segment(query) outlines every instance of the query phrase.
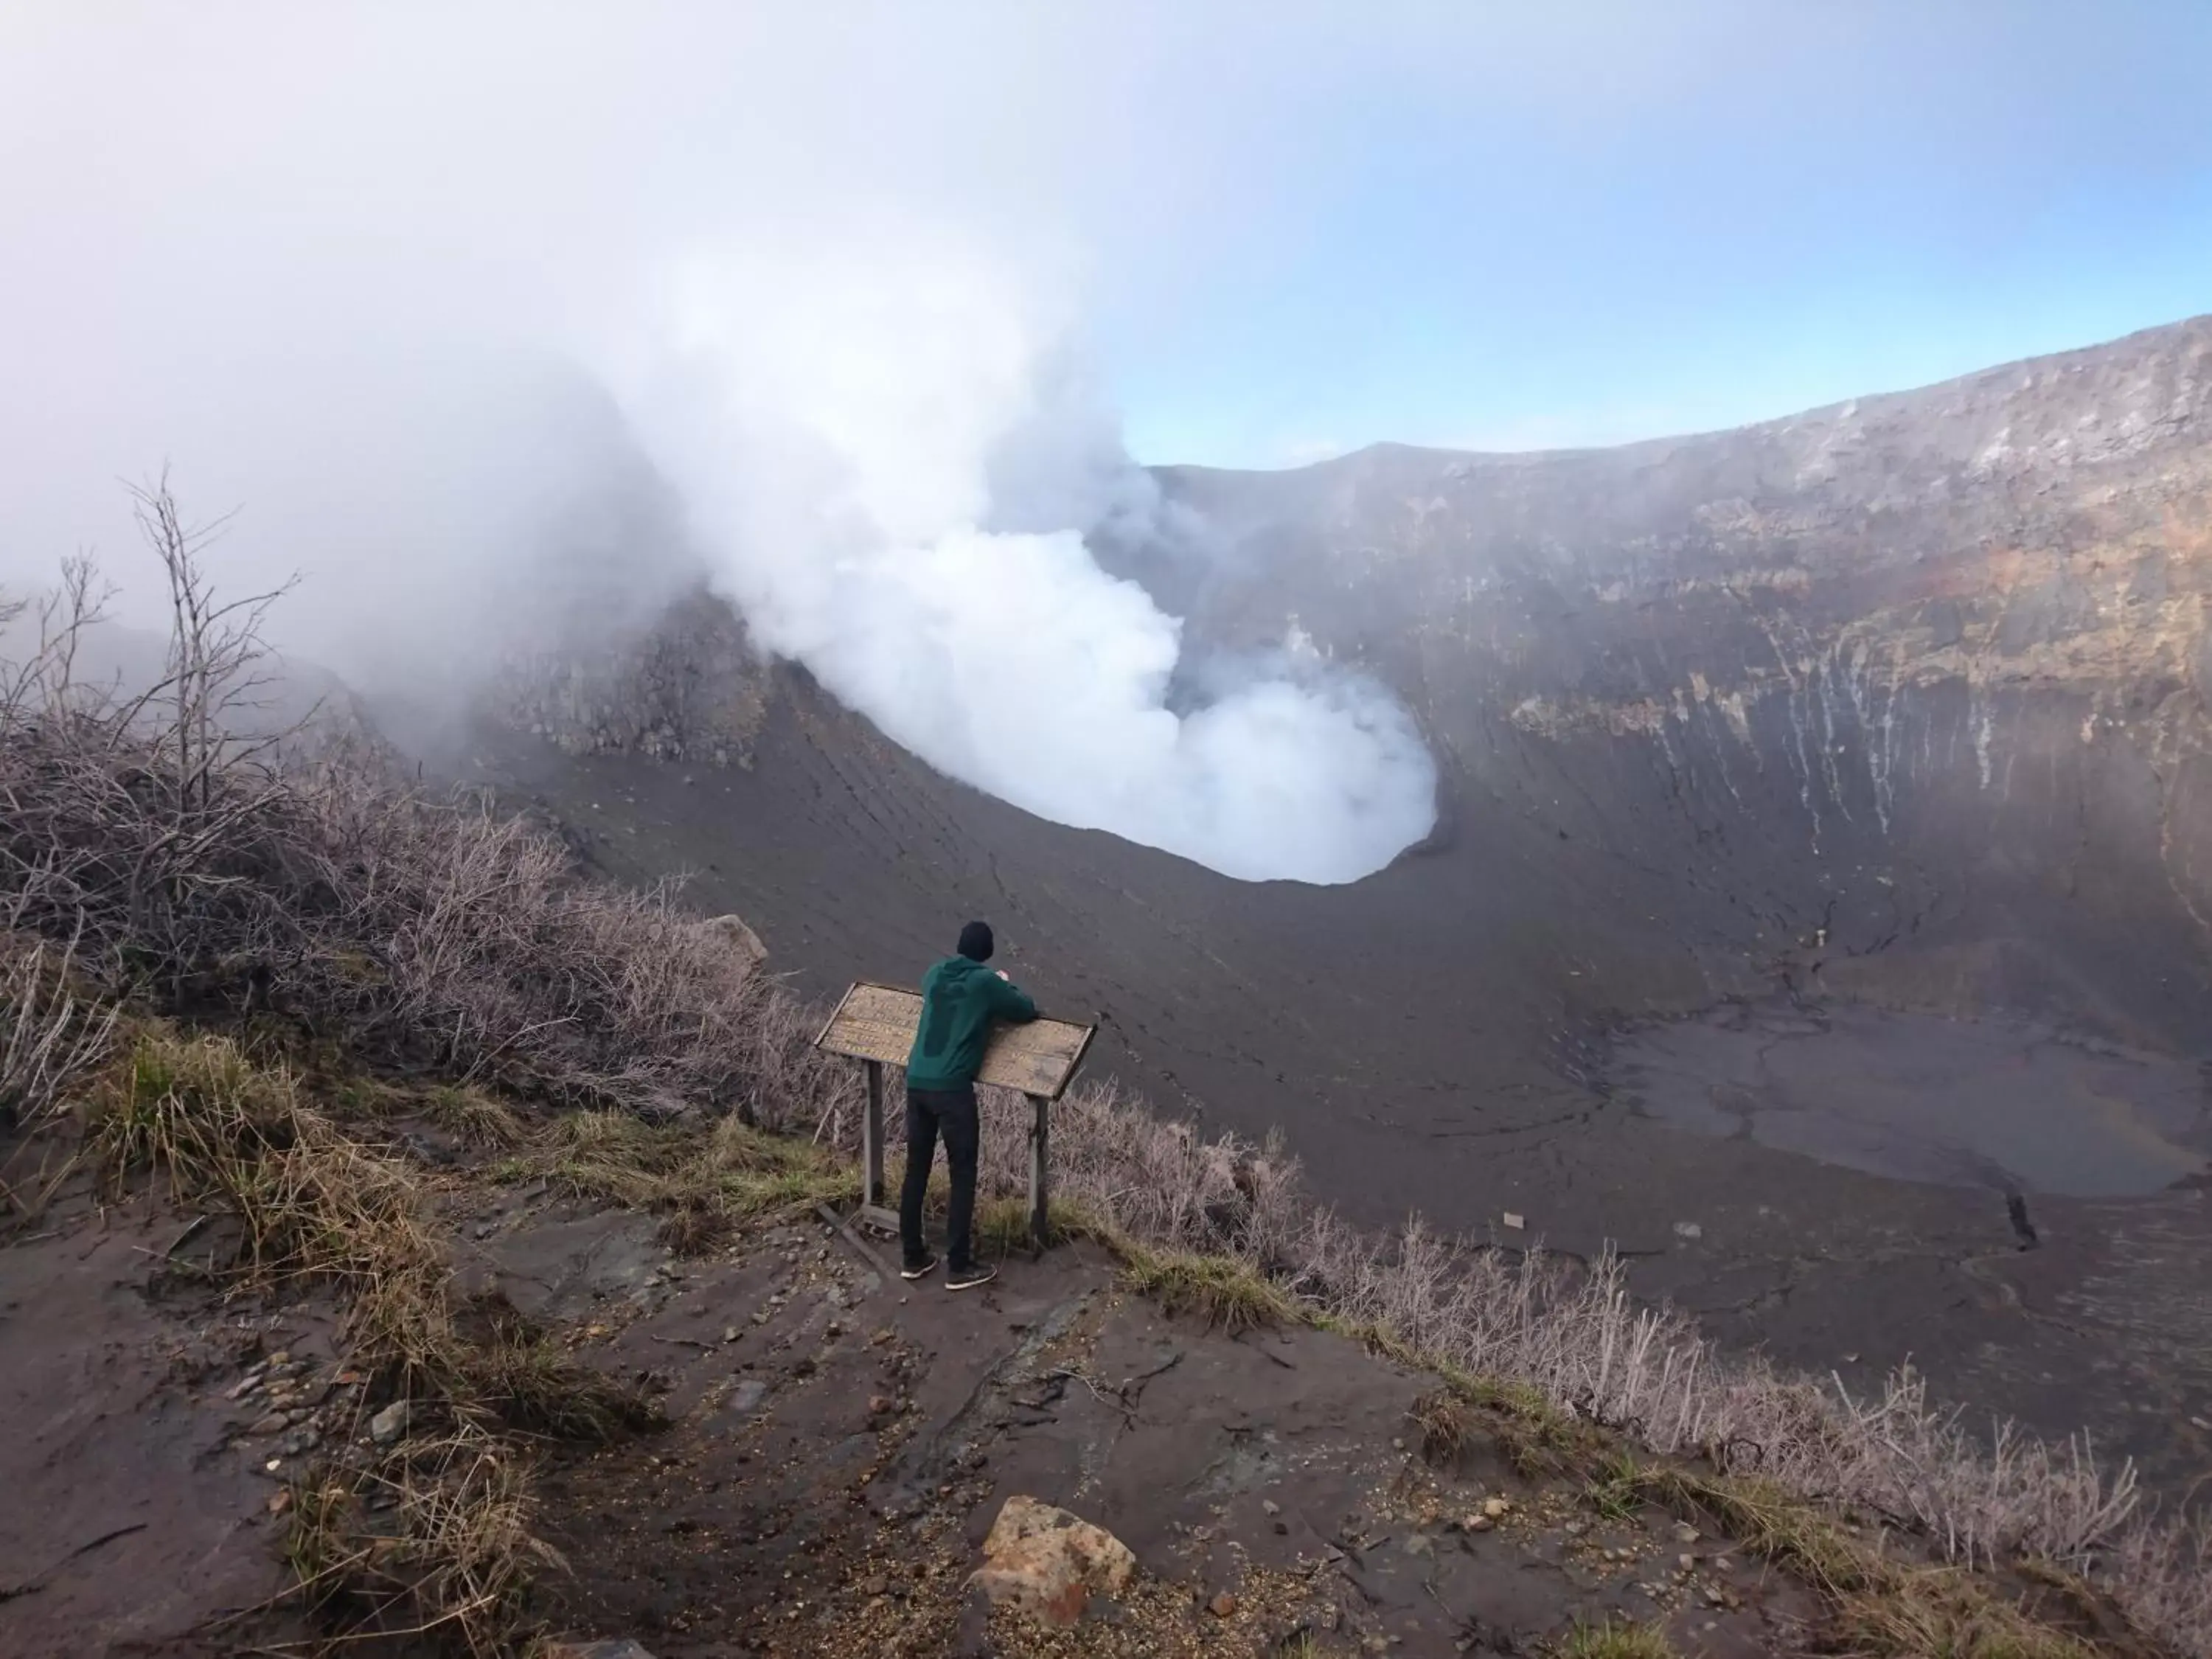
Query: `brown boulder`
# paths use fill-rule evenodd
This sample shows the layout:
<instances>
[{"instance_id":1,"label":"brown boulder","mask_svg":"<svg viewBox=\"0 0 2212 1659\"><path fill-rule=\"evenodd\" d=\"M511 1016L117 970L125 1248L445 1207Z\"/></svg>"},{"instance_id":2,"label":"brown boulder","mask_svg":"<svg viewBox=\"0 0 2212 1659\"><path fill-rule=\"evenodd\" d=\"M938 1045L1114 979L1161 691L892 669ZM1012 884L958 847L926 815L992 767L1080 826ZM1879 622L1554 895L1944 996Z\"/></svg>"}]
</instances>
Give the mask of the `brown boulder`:
<instances>
[{"instance_id":1,"label":"brown boulder","mask_svg":"<svg viewBox=\"0 0 2212 1659\"><path fill-rule=\"evenodd\" d=\"M1135 1570L1135 1559L1127 1547L1108 1532L1066 1511L1019 1494L1008 1498L983 1545L985 1564L970 1579L996 1605L1012 1607L1050 1625L1066 1627L1079 1622L1093 1593L1118 1594L1126 1589Z\"/></svg>"}]
</instances>

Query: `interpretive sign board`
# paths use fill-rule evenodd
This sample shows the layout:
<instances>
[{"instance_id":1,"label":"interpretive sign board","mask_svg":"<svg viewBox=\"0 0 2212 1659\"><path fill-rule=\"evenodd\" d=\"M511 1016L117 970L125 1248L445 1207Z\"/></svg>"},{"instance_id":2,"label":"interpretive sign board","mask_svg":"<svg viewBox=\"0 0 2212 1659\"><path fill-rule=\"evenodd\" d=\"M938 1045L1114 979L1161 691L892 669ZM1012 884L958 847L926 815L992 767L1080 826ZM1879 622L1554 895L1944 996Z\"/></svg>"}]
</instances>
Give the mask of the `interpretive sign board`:
<instances>
[{"instance_id":1,"label":"interpretive sign board","mask_svg":"<svg viewBox=\"0 0 2212 1659\"><path fill-rule=\"evenodd\" d=\"M923 1000L917 992L862 981L851 985L816 1040L817 1048L865 1062L868 1097L862 1125L864 1193L860 1218L895 1230L897 1222L883 1204L883 1066L906 1064L919 1026ZM1030 1192L1032 1232L1039 1250L1048 1242L1047 1164L1049 1103L1063 1095L1096 1034L1096 1026L1042 1018L1030 1023L994 1026L979 1072L978 1083L1020 1091L1032 1104Z\"/></svg>"},{"instance_id":2,"label":"interpretive sign board","mask_svg":"<svg viewBox=\"0 0 2212 1659\"><path fill-rule=\"evenodd\" d=\"M1095 1034L1096 1027L1042 1018L1024 1024L997 1024L987 1047L977 1081L1051 1101L1063 1094ZM863 981L850 987L816 1042L827 1051L860 1060L904 1066L919 1026L923 999L913 990Z\"/></svg>"}]
</instances>

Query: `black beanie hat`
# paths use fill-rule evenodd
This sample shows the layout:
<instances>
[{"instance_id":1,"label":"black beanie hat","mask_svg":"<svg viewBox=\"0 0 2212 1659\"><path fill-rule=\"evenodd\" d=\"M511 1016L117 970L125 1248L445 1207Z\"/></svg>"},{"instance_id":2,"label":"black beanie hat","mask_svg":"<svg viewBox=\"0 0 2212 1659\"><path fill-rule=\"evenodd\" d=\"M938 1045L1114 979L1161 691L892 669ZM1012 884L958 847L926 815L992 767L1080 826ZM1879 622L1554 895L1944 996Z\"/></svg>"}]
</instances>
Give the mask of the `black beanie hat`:
<instances>
[{"instance_id":1,"label":"black beanie hat","mask_svg":"<svg viewBox=\"0 0 2212 1659\"><path fill-rule=\"evenodd\" d=\"M957 950L959 954L979 963L988 962L994 951L994 940L992 930L987 923L981 921L970 921L964 925L959 936Z\"/></svg>"}]
</instances>

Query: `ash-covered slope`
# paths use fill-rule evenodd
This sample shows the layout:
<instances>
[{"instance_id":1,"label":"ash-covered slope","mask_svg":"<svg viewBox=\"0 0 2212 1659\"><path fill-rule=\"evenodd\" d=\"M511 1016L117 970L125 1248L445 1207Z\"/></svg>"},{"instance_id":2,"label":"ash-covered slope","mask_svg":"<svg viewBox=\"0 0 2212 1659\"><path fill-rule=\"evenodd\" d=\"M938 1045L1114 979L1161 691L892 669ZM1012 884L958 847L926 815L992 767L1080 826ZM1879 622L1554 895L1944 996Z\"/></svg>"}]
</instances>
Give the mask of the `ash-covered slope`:
<instances>
[{"instance_id":1,"label":"ash-covered slope","mask_svg":"<svg viewBox=\"0 0 2212 1659\"><path fill-rule=\"evenodd\" d=\"M2117 1202L2069 1200L2007 1177L1904 1183L1815 1161L1754 1125L1723 1139L1682 1133L1602 1081L1610 1028L1740 997L1852 998L1946 1014L2014 1015L2191 1061L2212 1048L2206 949L2212 902L2206 605L2212 582L2212 322L2198 320L2102 347L1747 429L1600 452L1496 458L1384 447L1284 475L1169 470L1163 483L1218 532L1212 557L1114 552L1206 645L1276 644L1291 629L1384 678L1415 710L1440 763L1438 832L1381 874L1344 889L1237 884L1151 849L1043 823L931 773L788 669L759 664L726 611L702 601L626 659L540 669L509 688L506 728L485 731L474 757L486 773L540 796L620 872L699 872L699 902L753 919L783 965L817 983L915 974L969 913L989 915L1048 1004L1106 1022L1101 1060L1170 1108L1256 1133L1280 1125L1328 1192L1362 1220L1494 1228L1509 1210L1558 1245L1635 1251L1644 1286L1698 1306L1723 1334L1851 1375L1920 1355L1954 1395L2186 1462L2211 1434L2212 1315L2189 1287L2212 1273L2212 1225L2201 1186ZM2150 1124L2090 1087L2088 1109L2185 1158L2212 1147L2212 1122Z\"/></svg>"}]
</instances>

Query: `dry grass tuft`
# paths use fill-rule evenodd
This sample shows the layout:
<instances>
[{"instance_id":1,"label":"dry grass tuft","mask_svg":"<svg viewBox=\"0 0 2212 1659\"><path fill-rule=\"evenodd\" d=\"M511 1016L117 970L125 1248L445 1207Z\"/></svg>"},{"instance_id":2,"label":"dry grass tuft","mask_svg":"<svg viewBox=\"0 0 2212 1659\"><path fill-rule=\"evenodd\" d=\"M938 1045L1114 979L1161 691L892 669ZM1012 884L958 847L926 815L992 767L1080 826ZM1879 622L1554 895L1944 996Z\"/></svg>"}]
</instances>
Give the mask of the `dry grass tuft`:
<instances>
[{"instance_id":1,"label":"dry grass tuft","mask_svg":"<svg viewBox=\"0 0 2212 1659\"><path fill-rule=\"evenodd\" d=\"M1572 1631L1553 1649L1559 1659L1678 1659L1677 1650L1656 1625L1610 1620L1596 1626L1577 1620Z\"/></svg>"},{"instance_id":2,"label":"dry grass tuft","mask_svg":"<svg viewBox=\"0 0 2212 1659\"><path fill-rule=\"evenodd\" d=\"M2017 1605L1995 1598L1980 1581L1959 1568L1938 1567L1895 1572L1876 1588L1846 1596L1842 1602L1836 1637L1850 1651L1906 1659L1931 1655L1961 1659L2089 1659L2112 1652L2037 1620Z\"/></svg>"},{"instance_id":3,"label":"dry grass tuft","mask_svg":"<svg viewBox=\"0 0 2212 1659\"><path fill-rule=\"evenodd\" d=\"M1409 1421L1418 1434L1420 1454L1427 1462L1440 1468L1455 1469L1462 1463L1468 1451L1486 1438L1484 1424L1475 1412L1449 1389L1436 1389L1418 1396L1409 1410Z\"/></svg>"},{"instance_id":4,"label":"dry grass tuft","mask_svg":"<svg viewBox=\"0 0 2212 1659\"><path fill-rule=\"evenodd\" d=\"M566 1565L534 1533L529 1465L513 1448L466 1425L441 1437L410 1440L367 1470L323 1473L296 1487L286 1552L301 1597L321 1622L354 1641L371 1636L426 1645L442 1640L477 1656L512 1651L533 1569Z\"/></svg>"},{"instance_id":5,"label":"dry grass tuft","mask_svg":"<svg viewBox=\"0 0 2212 1659\"><path fill-rule=\"evenodd\" d=\"M504 1152L520 1145L528 1133L522 1120L507 1103L475 1085L444 1085L433 1090L425 1103L425 1116L468 1146L483 1151Z\"/></svg>"},{"instance_id":6,"label":"dry grass tuft","mask_svg":"<svg viewBox=\"0 0 2212 1659\"><path fill-rule=\"evenodd\" d=\"M471 1412L488 1413L510 1427L538 1435L578 1441L609 1440L623 1431L658 1428L666 1420L658 1407L635 1391L583 1363L501 1297L488 1296L463 1309L459 1324L467 1339L456 1352L461 1388L454 1391Z\"/></svg>"}]
</instances>

